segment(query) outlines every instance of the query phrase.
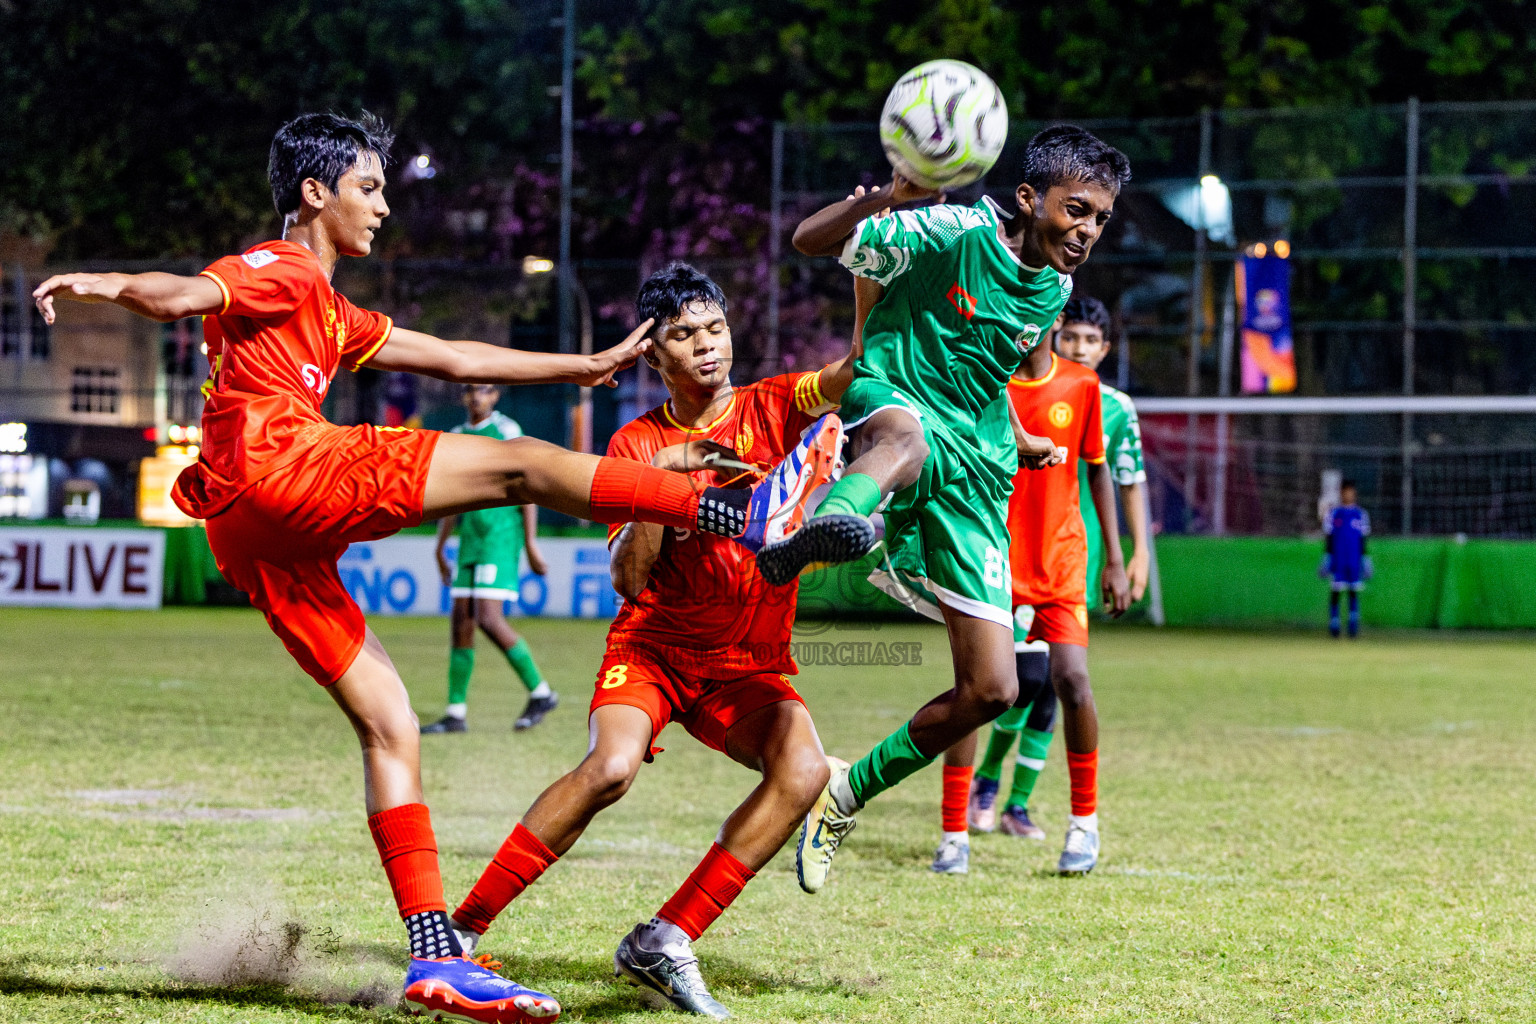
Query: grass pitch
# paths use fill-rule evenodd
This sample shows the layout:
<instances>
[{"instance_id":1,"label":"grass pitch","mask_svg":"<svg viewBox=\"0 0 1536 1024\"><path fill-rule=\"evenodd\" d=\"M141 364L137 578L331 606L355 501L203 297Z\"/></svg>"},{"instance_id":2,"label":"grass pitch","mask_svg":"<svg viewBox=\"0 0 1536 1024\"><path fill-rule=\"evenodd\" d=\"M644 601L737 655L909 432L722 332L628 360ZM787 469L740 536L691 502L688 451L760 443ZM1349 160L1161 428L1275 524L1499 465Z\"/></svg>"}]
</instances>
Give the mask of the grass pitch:
<instances>
[{"instance_id":1,"label":"grass pitch","mask_svg":"<svg viewBox=\"0 0 1536 1024\"><path fill-rule=\"evenodd\" d=\"M1067 806L1060 744L1037 792L1036 811L1053 836L1045 845L993 835L975 837L970 877L936 877L925 870L937 838L938 771L929 770L869 807L821 895L799 893L789 850L768 867L697 947L713 991L744 1021L1504 1021L1536 1019L1536 697L1531 639L1390 634L1344 644L1316 636L1097 629L1091 659L1105 729L1101 770L1105 859L1086 880L1052 876ZM292 665L254 612L174 609L157 614L9 611L0 624L0 1017L2 1021L391 1021L404 961L401 929L364 823L355 739L330 700ZM514 978L558 995L571 1021L650 1021L635 993L611 981L611 951L626 929L653 913L691 869L753 777L673 728L627 798L600 818L578 846L504 915L486 942ZM584 752L584 712L604 633L598 624L533 621L521 624L566 704L534 732L511 734L524 697L500 659L482 644L467 736L425 737L425 776L451 905L463 894L531 798ZM921 642L922 667L809 668L800 680L829 752L856 757L947 683L948 648L936 627L835 630L810 639ZM375 621L425 720L441 711L447 624L441 621Z\"/></svg>"}]
</instances>

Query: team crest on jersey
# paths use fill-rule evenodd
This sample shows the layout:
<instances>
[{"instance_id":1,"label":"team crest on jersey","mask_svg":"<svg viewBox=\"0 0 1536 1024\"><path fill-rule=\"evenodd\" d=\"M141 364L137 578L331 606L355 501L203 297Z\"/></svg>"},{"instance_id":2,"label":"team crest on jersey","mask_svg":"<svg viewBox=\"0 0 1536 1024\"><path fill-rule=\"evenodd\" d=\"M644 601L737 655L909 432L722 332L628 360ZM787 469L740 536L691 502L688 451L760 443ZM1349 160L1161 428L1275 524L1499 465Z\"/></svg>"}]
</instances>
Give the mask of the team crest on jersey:
<instances>
[{"instance_id":1,"label":"team crest on jersey","mask_svg":"<svg viewBox=\"0 0 1536 1024\"><path fill-rule=\"evenodd\" d=\"M1055 428L1064 429L1072 423L1073 413L1071 405L1064 401L1059 401L1050 406L1047 413L1048 420Z\"/></svg>"},{"instance_id":2,"label":"team crest on jersey","mask_svg":"<svg viewBox=\"0 0 1536 1024\"><path fill-rule=\"evenodd\" d=\"M1015 336L1015 343L1020 352L1026 354L1033 350L1041 335L1041 327L1037 324L1028 324Z\"/></svg>"},{"instance_id":3,"label":"team crest on jersey","mask_svg":"<svg viewBox=\"0 0 1536 1024\"><path fill-rule=\"evenodd\" d=\"M259 269L279 260L279 255L269 250L258 250L241 255L242 260L248 264L252 269Z\"/></svg>"},{"instance_id":4,"label":"team crest on jersey","mask_svg":"<svg viewBox=\"0 0 1536 1024\"><path fill-rule=\"evenodd\" d=\"M339 354L345 348L347 331L345 322L338 319L335 306L331 305L326 308L325 319L325 329L327 337L334 340Z\"/></svg>"},{"instance_id":5,"label":"team crest on jersey","mask_svg":"<svg viewBox=\"0 0 1536 1024\"><path fill-rule=\"evenodd\" d=\"M748 457L755 440L754 432L749 424L744 422L741 426L736 439L736 449L738 456L744 459Z\"/></svg>"}]
</instances>

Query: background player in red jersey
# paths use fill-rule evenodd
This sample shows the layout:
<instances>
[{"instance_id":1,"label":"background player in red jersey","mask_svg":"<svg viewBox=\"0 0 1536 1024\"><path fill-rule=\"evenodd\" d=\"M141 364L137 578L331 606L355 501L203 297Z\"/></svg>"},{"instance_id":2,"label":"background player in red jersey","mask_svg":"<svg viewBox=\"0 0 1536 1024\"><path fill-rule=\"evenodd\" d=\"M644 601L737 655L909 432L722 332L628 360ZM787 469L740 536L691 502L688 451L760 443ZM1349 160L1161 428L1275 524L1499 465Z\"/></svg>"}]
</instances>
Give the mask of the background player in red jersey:
<instances>
[{"instance_id":1,"label":"background player in red jersey","mask_svg":"<svg viewBox=\"0 0 1536 1024\"><path fill-rule=\"evenodd\" d=\"M404 997L416 1009L490 1022L554 1019L557 1002L500 978L463 957L446 915L433 830L421 793L418 725L399 675L340 580L336 560L351 542L380 538L429 518L506 504L536 504L602 522L654 521L679 528L739 536L752 519L795 519L807 490L775 472L749 492L702 487L685 476L620 459L598 459L527 438L510 440L365 425L341 428L323 419L320 402L340 367L411 371L454 381L504 384L543 381L603 385L650 346L644 323L618 346L590 357L525 353L471 341L447 341L395 327L387 316L356 308L330 286L340 256L365 256L389 208L383 197L389 130L371 115L354 122L329 114L305 114L283 126L274 137L268 167L274 203L284 222L283 238L217 261L195 278L166 274L70 274L48 278L33 293L39 309L51 324L55 297L114 303L156 320L203 315L210 359L201 458L176 481L174 500L188 515L206 519L210 546L225 577L249 595L288 650L348 715L363 748L365 792L370 826L412 945Z\"/></svg>"},{"instance_id":2,"label":"background player in red jersey","mask_svg":"<svg viewBox=\"0 0 1536 1024\"><path fill-rule=\"evenodd\" d=\"M771 588L741 545L692 531L635 523L610 528L613 581L626 600L610 630L591 708L589 752L579 766L550 786L531 806L453 918L472 948L500 911L574 844L597 813L623 797L667 722L675 720L700 741L763 775L760 783L724 823L712 848L681 888L649 921L632 929L615 952L615 972L664 1005L716 1017L729 1015L707 990L690 947L793 832L800 819L823 795L830 772L809 713L785 675L797 672L790 648L798 585ZM706 440L742 463L763 468L785 457L841 396L851 378L851 356L814 373L786 374L737 388L730 381L732 346L724 295L713 281L686 264L673 264L646 280L637 299L639 316L656 321L655 345L645 357L667 385L671 400L620 429L610 444L610 454L670 468L688 468L686 442Z\"/></svg>"},{"instance_id":3,"label":"background player in red jersey","mask_svg":"<svg viewBox=\"0 0 1536 1024\"><path fill-rule=\"evenodd\" d=\"M1092 496L1102 522L1107 559L1100 582L1106 607L1116 617L1129 608L1130 596L1116 525L1113 484L1105 458L1098 376L1091 370L1055 355L1051 345L1041 345L1026 357L1010 381L1007 393L1017 430L1049 437L1068 454L1064 462L1041 469L1021 468L1016 475L1008 511L1017 664L1020 690L1015 706L1004 718L1033 718L1048 745L1056 692L1063 707L1072 798L1068 832L1057 870L1065 874L1083 874L1096 864L1099 849L1096 804L1098 725L1087 665L1088 621L1084 589L1087 566L1087 541L1078 498L1077 466L1080 458L1087 464ZM944 836L932 866L936 872L963 873L968 869L967 806L976 746L975 732L945 752L942 822ZM1049 644L1049 682L1028 647L1037 640ZM1035 752L1043 768L1044 750Z\"/></svg>"}]
</instances>

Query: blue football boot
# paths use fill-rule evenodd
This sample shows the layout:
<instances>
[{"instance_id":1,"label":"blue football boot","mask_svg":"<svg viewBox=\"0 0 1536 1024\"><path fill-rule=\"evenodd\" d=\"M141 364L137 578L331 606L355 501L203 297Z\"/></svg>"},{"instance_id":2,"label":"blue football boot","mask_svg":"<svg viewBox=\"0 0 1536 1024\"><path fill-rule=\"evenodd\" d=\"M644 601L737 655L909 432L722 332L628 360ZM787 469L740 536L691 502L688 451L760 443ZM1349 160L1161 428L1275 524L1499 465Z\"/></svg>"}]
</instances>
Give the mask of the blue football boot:
<instances>
[{"instance_id":1,"label":"blue football boot","mask_svg":"<svg viewBox=\"0 0 1536 1024\"><path fill-rule=\"evenodd\" d=\"M405 977L404 1002L412 1013L440 1020L477 1022L481 1024L547 1024L556 1020L562 1012L559 1003L552 997L517 984L494 973L490 968L501 966L487 955L474 960L463 956L435 959L412 957Z\"/></svg>"}]
</instances>

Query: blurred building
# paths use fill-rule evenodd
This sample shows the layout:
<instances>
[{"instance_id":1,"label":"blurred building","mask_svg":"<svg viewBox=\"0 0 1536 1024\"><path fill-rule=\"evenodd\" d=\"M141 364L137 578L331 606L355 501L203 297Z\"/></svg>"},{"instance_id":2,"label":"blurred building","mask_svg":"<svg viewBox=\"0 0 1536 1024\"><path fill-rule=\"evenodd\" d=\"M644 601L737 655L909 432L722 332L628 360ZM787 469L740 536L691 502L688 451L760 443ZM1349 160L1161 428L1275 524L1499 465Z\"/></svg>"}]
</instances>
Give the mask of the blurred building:
<instances>
[{"instance_id":1,"label":"blurred building","mask_svg":"<svg viewBox=\"0 0 1536 1024\"><path fill-rule=\"evenodd\" d=\"M69 482L94 484L100 495L100 515L105 518L134 517L139 460L154 454L170 423L196 423L201 404L197 389L207 370L198 320L186 320L162 326L110 304L70 304L57 324L47 325L29 298L32 288L51 272L47 267L0 266L0 421L7 451L0 453L0 517L44 518L62 516Z\"/></svg>"}]
</instances>

